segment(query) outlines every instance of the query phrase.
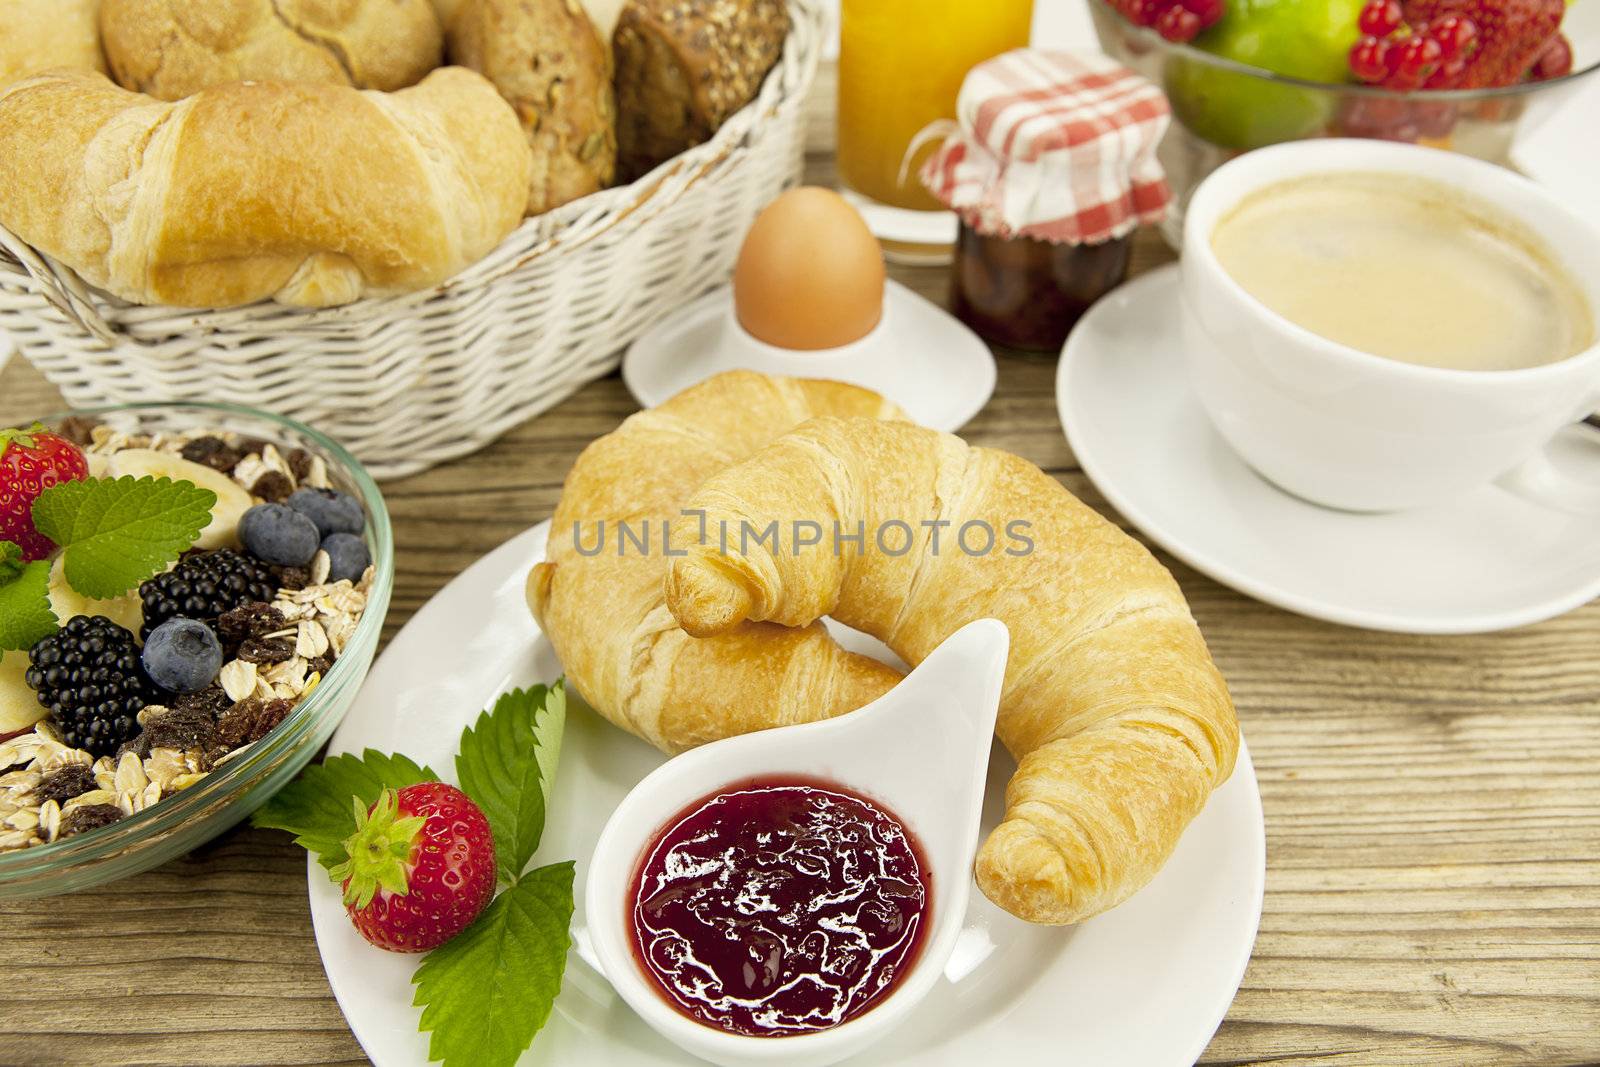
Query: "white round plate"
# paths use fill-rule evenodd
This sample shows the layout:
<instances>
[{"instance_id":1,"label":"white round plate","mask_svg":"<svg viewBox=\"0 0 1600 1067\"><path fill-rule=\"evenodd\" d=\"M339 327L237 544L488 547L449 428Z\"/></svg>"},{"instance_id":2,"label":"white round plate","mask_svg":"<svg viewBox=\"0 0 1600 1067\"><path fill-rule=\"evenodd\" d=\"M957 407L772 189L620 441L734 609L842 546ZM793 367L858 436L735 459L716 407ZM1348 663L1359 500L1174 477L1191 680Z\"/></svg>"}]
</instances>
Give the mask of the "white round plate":
<instances>
[{"instance_id":1,"label":"white round plate","mask_svg":"<svg viewBox=\"0 0 1600 1067\"><path fill-rule=\"evenodd\" d=\"M1386 514L1359 514L1325 509L1284 493L1257 475L1221 439L1189 389L1179 321L1179 269L1176 264L1142 276L1102 299L1070 334L1058 369L1056 398L1066 436L1081 467L1112 506L1148 537L1191 566L1230 587L1278 607L1335 623L1397 632L1439 634L1486 632L1538 622L1575 608L1600 595L1600 516L1577 516L1545 509L1491 485L1441 506ZM1559 440L1555 460L1572 475L1593 481L1600 470L1600 434L1575 426Z\"/></svg>"},{"instance_id":2,"label":"white round plate","mask_svg":"<svg viewBox=\"0 0 1600 1067\"><path fill-rule=\"evenodd\" d=\"M1170 861L1151 884L1117 909L1071 928L1036 927L1013 919L974 891L968 913L967 973L931 993L906 1024L851 1064L962 1067L990 1063L1139 1067L1189 1067L1201 1054L1229 1006L1248 962L1261 910L1265 859L1264 828L1256 777L1243 746L1234 774L1190 827ZM550 524L541 523L480 560L427 603L389 644L329 747L332 753L373 749L405 753L450 777L460 732L502 691L558 677L560 665L524 606L524 583L529 568L542 557ZM332 988L356 1037L378 1067L426 1064L427 1038L419 1034L410 981L418 958L384 952L365 943L347 920L334 885L313 858L307 863L314 931ZM617 802L665 757L584 709L569 715L547 828L535 863L576 860L577 929L583 925L582 903L592 845ZM525 1064L639 1067L696 1063L648 1029L574 950L553 1015L521 1062ZM991 762L984 831L997 822L1011 762L999 752ZM969 949L986 941L994 946L986 956Z\"/></svg>"},{"instance_id":3,"label":"white round plate","mask_svg":"<svg viewBox=\"0 0 1600 1067\"><path fill-rule=\"evenodd\" d=\"M987 345L954 315L891 279L886 286L883 322L867 338L832 353L795 352L772 358L765 347L748 349L725 339L722 332L732 323L732 287L722 287L681 308L645 333L627 350L622 363L623 380L640 404L652 408L693 384L729 369L749 369L766 373L835 379L871 388L899 404L918 423L938 430L955 431L980 411L993 393L997 375L994 357Z\"/></svg>"}]
</instances>

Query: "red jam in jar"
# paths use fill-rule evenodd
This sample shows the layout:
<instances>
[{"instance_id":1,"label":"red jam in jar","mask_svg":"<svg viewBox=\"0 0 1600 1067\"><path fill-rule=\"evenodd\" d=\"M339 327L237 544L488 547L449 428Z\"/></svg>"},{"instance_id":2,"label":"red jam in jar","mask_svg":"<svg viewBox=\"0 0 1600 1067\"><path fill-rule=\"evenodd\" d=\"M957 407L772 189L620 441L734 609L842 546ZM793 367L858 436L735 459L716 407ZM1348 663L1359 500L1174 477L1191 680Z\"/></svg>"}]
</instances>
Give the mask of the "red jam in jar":
<instances>
[{"instance_id":1,"label":"red jam in jar","mask_svg":"<svg viewBox=\"0 0 1600 1067\"><path fill-rule=\"evenodd\" d=\"M630 916L636 959L667 1001L694 1021L736 1034L764 1037L791 1036L827 1029L868 1011L883 999L916 962L930 917L930 875L921 851L902 823L882 806L831 783L788 777L747 781L730 786L685 809L651 842L635 875Z\"/></svg>"}]
</instances>

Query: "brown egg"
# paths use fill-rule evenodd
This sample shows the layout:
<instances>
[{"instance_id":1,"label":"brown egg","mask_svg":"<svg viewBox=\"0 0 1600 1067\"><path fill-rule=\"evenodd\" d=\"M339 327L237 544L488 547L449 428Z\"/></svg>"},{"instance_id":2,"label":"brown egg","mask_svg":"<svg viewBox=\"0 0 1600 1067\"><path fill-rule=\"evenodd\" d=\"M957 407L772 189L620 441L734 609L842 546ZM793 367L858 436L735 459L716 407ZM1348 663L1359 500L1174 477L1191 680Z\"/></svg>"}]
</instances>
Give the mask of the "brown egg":
<instances>
[{"instance_id":1,"label":"brown egg","mask_svg":"<svg viewBox=\"0 0 1600 1067\"><path fill-rule=\"evenodd\" d=\"M867 335L881 319L885 284L885 267L880 247L858 212L833 190L806 186L783 194L759 214L745 239L736 266L733 284L738 321L752 336L771 345L793 350L819 350L849 344Z\"/></svg>"}]
</instances>

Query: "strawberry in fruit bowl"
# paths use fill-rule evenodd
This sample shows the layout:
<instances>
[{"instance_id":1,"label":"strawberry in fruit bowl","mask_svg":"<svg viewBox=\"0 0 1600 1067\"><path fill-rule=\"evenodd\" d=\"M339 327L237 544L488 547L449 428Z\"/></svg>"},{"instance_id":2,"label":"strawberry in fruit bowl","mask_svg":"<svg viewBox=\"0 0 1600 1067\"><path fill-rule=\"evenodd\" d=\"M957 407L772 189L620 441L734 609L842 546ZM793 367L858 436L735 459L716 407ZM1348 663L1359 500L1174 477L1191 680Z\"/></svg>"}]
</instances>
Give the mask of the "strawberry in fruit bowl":
<instances>
[{"instance_id":1,"label":"strawberry in fruit bowl","mask_svg":"<svg viewBox=\"0 0 1600 1067\"><path fill-rule=\"evenodd\" d=\"M357 930L374 946L397 952L425 952L445 943L468 927L493 898L496 881L495 847L489 824L482 810L460 789L435 781L385 790L368 810L357 801L357 831L344 843L349 858L329 873L342 883L346 908Z\"/></svg>"},{"instance_id":2,"label":"strawberry in fruit bowl","mask_svg":"<svg viewBox=\"0 0 1600 1067\"><path fill-rule=\"evenodd\" d=\"M80 448L66 439L37 425L31 429L0 429L0 541L11 541L21 548L23 561L41 560L53 552L57 546L35 530L32 514L33 501L46 489L58 483L86 478L89 473L87 460Z\"/></svg>"}]
</instances>

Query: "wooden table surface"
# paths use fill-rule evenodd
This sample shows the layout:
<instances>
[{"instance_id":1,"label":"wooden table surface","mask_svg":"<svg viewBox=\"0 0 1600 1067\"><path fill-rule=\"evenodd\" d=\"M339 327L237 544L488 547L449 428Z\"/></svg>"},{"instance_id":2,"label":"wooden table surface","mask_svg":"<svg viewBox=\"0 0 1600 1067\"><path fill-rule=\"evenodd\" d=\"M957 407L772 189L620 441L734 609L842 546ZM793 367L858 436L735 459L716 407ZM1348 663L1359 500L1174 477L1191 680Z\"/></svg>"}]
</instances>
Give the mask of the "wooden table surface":
<instances>
[{"instance_id":1,"label":"wooden table surface","mask_svg":"<svg viewBox=\"0 0 1600 1067\"><path fill-rule=\"evenodd\" d=\"M1475 637L1407 637L1317 623L1252 601L1163 556L1180 581L1234 694L1256 766L1266 813L1268 863L1265 909L1253 958L1232 1008L1201 1063L1219 1065L1567 1065L1600 1061L1600 602L1522 631ZM192 855L134 879L69 896L0 906L0 1064L319 1064L363 1061L325 980L308 919L304 854L284 835L239 828ZM395 526L398 573L386 633L390 635L451 578L492 548L552 513L563 477L580 449L637 408L614 374L472 456L384 487ZM1001 355L996 396L962 434L973 443L1012 450L1034 461L1111 518L1118 519L1076 466L1060 429L1053 397L1055 362ZM60 408L59 395L17 358L0 372L0 426ZM893 268L892 275L933 298L943 300L943 270ZM1156 239L1140 239L1136 271L1171 258ZM832 173L825 145L809 160L814 181Z\"/></svg>"}]
</instances>

